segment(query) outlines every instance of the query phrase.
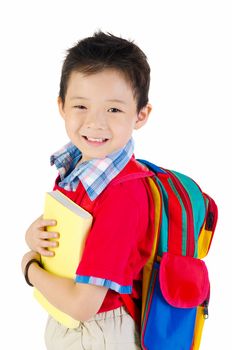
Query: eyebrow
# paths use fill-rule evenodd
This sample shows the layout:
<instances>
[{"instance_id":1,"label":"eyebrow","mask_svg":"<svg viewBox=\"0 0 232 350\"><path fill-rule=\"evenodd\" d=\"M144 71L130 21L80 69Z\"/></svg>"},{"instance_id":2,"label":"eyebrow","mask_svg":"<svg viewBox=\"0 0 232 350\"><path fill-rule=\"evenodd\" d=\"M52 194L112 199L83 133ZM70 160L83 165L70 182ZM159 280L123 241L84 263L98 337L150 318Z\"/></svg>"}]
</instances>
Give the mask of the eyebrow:
<instances>
[{"instance_id":1,"label":"eyebrow","mask_svg":"<svg viewBox=\"0 0 232 350\"><path fill-rule=\"evenodd\" d=\"M120 103L126 105L126 102L122 100L118 99L109 99L105 101L108 102L115 102ZM78 96L74 96L70 98L71 100L78 99L85 100L89 100L89 99L84 97Z\"/></svg>"},{"instance_id":2,"label":"eyebrow","mask_svg":"<svg viewBox=\"0 0 232 350\"><path fill-rule=\"evenodd\" d=\"M126 102L122 100L118 99L110 99L106 101L109 102L115 102L120 103L126 105Z\"/></svg>"},{"instance_id":3,"label":"eyebrow","mask_svg":"<svg viewBox=\"0 0 232 350\"><path fill-rule=\"evenodd\" d=\"M74 99L83 99L87 100L89 99L84 97L78 96L73 96L69 99L73 100Z\"/></svg>"}]
</instances>

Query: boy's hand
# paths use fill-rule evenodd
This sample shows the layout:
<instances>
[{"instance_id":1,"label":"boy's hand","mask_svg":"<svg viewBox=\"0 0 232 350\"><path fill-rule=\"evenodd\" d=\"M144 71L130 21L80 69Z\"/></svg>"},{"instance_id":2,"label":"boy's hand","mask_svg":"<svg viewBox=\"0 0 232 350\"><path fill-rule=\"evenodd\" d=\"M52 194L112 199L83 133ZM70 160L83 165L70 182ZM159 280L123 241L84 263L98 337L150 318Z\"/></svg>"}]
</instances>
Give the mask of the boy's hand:
<instances>
[{"instance_id":1,"label":"boy's hand","mask_svg":"<svg viewBox=\"0 0 232 350\"><path fill-rule=\"evenodd\" d=\"M58 242L54 241L50 241L50 239L55 238L59 238L59 234L56 232L50 232L46 231L46 227L49 226L54 226L56 225L56 221L52 220L44 220L42 215L32 223L26 232L25 238L26 242L31 250L35 252L37 252L41 255L46 256L53 256L55 253L52 251L50 251L46 248L52 247L56 247L58 246Z\"/></svg>"}]
</instances>

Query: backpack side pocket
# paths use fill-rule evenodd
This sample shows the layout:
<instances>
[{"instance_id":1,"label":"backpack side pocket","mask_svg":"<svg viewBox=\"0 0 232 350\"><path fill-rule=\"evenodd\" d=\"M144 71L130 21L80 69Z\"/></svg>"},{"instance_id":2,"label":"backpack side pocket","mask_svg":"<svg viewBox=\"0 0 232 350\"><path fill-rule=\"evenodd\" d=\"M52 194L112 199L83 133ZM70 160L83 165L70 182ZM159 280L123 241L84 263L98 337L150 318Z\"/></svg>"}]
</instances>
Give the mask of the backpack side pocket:
<instances>
[{"instance_id":1,"label":"backpack side pocket","mask_svg":"<svg viewBox=\"0 0 232 350\"><path fill-rule=\"evenodd\" d=\"M198 305L202 303L208 294L209 285L208 274L204 263L196 258L179 256L165 252L159 265L157 262L154 268L157 272L153 291L148 300L149 314L142 336L142 341L143 349L150 350L190 350L193 342L195 327L198 311Z\"/></svg>"}]
</instances>

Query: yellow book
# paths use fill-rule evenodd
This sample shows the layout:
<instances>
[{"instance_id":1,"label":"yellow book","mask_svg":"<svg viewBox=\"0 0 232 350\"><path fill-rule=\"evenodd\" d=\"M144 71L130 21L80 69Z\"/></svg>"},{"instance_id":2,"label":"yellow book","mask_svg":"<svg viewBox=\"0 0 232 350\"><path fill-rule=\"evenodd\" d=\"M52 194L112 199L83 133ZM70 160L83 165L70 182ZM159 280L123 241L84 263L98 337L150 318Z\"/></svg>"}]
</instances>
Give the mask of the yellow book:
<instances>
[{"instance_id":1,"label":"yellow book","mask_svg":"<svg viewBox=\"0 0 232 350\"><path fill-rule=\"evenodd\" d=\"M53 219L57 222L56 226L48 226L46 231L58 232L60 236L58 242L59 242L59 246L55 248L48 248L56 253L54 256L50 257L41 256L41 261L45 270L59 276L74 279L76 270L82 254L86 238L92 224L92 215L71 200L59 191L52 191L45 194L44 219ZM52 317L65 326L69 328L74 328L78 326L79 322L55 307L34 287L34 296L38 301Z\"/></svg>"}]
</instances>

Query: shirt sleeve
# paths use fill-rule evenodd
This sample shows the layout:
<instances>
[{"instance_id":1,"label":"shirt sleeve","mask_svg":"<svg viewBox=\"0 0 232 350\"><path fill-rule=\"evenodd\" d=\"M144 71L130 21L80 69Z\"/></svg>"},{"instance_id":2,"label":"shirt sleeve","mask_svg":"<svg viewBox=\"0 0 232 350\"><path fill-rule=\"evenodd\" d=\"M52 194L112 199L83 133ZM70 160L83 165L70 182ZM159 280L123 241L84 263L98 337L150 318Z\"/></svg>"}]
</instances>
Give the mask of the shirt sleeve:
<instances>
[{"instance_id":1,"label":"shirt sleeve","mask_svg":"<svg viewBox=\"0 0 232 350\"><path fill-rule=\"evenodd\" d=\"M133 278L139 267L138 258L139 260L138 246L142 231L144 238L148 223L148 203L146 192L143 186L137 186L136 198L139 200L137 202L130 186L130 182L123 183L116 185L99 205L95 215L93 225L87 238L82 258L76 272L76 282L93 284L107 287L122 294L129 294L132 292Z\"/></svg>"}]
</instances>

